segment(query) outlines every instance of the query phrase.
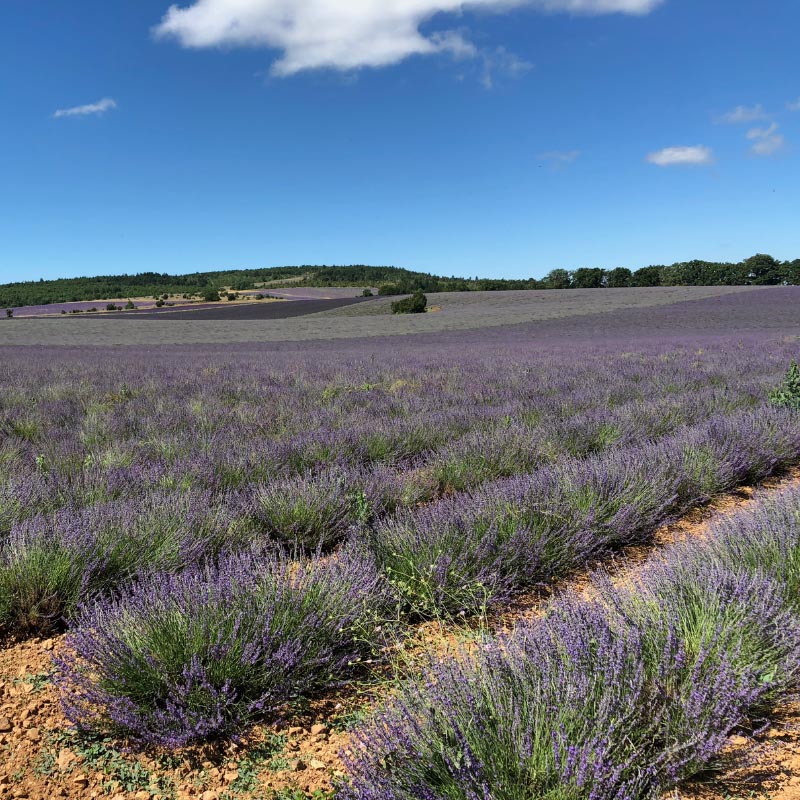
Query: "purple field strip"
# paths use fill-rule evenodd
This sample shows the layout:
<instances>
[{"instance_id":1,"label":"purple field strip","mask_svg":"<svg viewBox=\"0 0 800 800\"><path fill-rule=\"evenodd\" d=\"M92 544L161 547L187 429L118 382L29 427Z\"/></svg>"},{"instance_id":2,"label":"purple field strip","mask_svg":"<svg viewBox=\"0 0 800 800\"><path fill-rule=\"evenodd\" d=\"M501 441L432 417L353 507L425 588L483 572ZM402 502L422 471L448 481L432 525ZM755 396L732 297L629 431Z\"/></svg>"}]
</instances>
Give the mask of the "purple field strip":
<instances>
[{"instance_id":1,"label":"purple field strip","mask_svg":"<svg viewBox=\"0 0 800 800\"><path fill-rule=\"evenodd\" d=\"M109 536L118 519L99 507L84 520L76 519L74 508L66 509L61 524L35 520L11 531L11 551L15 560L40 541L60 541L71 554L80 587L108 580L106 542L114 541L116 565L127 551L130 566L158 568L166 555L188 578L164 576L109 599L81 615L71 639L81 658L63 660L65 701L71 719L102 732L109 724L141 741L176 746L237 730L270 709L269 702L286 680L277 660L231 662L224 654L246 643L246 652L268 644L244 622L268 611L252 604L264 595L253 575L263 574L264 555L241 570L239 555L219 561L221 575L198 568L197 556L205 550L213 558L221 548L248 553L248 535L275 537L306 533L313 552L315 536L341 525L336 537L347 535L346 514L352 514L353 546L363 559L357 576L374 588L370 609L398 606L405 618L468 614L506 598L512 590L530 583L545 583L627 545L646 541L660 522L719 491L768 474L800 457L800 433L791 412L758 406L759 380L755 381L754 410L717 413L700 424L653 444L653 430L631 446L618 446L578 459L561 456L555 464L519 477L496 481L467 496L447 497L422 509L413 508L370 526L375 491L392 494L377 472L306 470L298 481L265 482L266 493L221 495L218 487L206 496L212 504L204 513L200 495L184 496L195 517L179 529L162 512L173 505L166 497L152 498L150 515L137 520L142 499L132 495L131 513L118 508L126 530ZM545 399L554 388L554 399L571 418L579 401L608 407L619 393L674 394L682 375L705 376L709 389L732 401L751 354L735 347L712 354L663 352L654 359L624 355L606 375L601 365L574 364L567 382L557 386L559 364L542 361L509 375L507 363L499 372L514 390L508 397L499 385L486 386L484 365L477 365L467 389L472 403L496 397L513 416L509 400L535 388L540 401L525 405L549 432L555 408L545 411ZM187 650L181 682L163 684L164 705L132 707L125 683L136 693L132 659L141 657L126 644L126 624L141 617L157 633L159 608L168 621L177 602L184 620L198 619L212 638L186 637L200 644L200 651ZM322 396L360 408L365 385L356 370L340 392L327 383ZM243 676L236 694L227 694L220 685L218 658ZM198 711L185 703L185 692L204 686L213 695L213 709ZM155 676L175 674L175 669L162 669L152 650L144 650L141 664ZM222 402L230 408L230 388L238 384L227 364ZM320 627L298 606L296 622L305 631ZM367 429L355 435L368 441L377 432L374 411ZM202 517L220 506L229 512L211 525ZM227 449L241 438L228 423L223 443ZM148 470L140 475L150 484L163 482L165 475ZM331 464L331 438L316 441ZM169 531L173 549L165 551L160 526ZM442 417L433 417L429 437L446 423ZM299 388L297 372L287 377L290 392ZM650 408L641 418L659 423L659 414ZM296 652L296 639L287 632L286 650ZM316 597L340 596L334 584ZM107 675L111 690L97 684L97 675ZM702 393L689 393L685 401L697 405ZM147 423L162 431L166 420L149 419ZM329 562L311 560L312 574ZM614 428L602 420L602 437ZM274 637L268 638L269 653L278 645ZM241 616L230 617L231 607L241 608ZM296 396L293 407L303 408L302 398ZM125 389L135 399L136 385ZM266 465L260 454L252 464ZM179 385L185 387L185 376L176 376ZM573 433L588 428L586 419ZM647 391L641 380L654 381ZM233 580L239 594L228 591ZM295 459L285 450L280 458ZM233 475L230 461L223 469Z\"/></svg>"},{"instance_id":2,"label":"purple field strip","mask_svg":"<svg viewBox=\"0 0 800 800\"><path fill-rule=\"evenodd\" d=\"M294 299L277 302L265 301L243 302L239 301L211 303L180 308L162 307L144 311L114 313L107 316L132 318L137 320L184 321L242 321L279 320L310 315L371 300L361 297L344 299Z\"/></svg>"}]
</instances>

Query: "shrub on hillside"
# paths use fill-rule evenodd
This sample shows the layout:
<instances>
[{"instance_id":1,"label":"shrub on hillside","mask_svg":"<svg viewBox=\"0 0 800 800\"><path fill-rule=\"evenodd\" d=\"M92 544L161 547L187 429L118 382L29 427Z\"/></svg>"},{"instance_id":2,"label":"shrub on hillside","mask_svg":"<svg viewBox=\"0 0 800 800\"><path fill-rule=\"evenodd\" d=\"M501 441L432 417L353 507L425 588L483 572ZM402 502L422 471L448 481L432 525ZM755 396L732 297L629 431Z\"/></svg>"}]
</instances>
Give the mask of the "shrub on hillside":
<instances>
[{"instance_id":1,"label":"shrub on hillside","mask_svg":"<svg viewBox=\"0 0 800 800\"><path fill-rule=\"evenodd\" d=\"M417 291L410 296L394 302L391 304L392 314L401 314L424 313L427 305L427 297L421 291Z\"/></svg>"}]
</instances>

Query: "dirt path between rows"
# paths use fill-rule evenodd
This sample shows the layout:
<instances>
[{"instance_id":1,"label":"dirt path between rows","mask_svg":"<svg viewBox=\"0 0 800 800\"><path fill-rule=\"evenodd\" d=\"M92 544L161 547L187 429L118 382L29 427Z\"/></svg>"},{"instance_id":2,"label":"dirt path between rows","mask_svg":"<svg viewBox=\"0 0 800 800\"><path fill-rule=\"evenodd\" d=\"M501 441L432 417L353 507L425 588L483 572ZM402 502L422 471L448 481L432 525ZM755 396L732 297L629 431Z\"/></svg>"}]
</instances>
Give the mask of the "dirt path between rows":
<instances>
[{"instance_id":1,"label":"dirt path between rows","mask_svg":"<svg viewBox=\"0 0 800 800\"><path fill-rule=\"evenodd\" d=\"M61 638L23 642L0 651L0 798L38 799L111 797L115 800L233 800L237 798L270 797L274 792L293 791L306 795L329 790L335 776L343 774L339 754L349 745L349 730L387 692L391 683L381 676L290 708L282 724L257 727L244 742L190 749L176 756L125 753L124 743L85 738L71 731L59 708L56 691L49 681L52 654L63 644ZM778 709L771 729L756 737L737 731L713 772L666 795L677 800L739 800L769 797L778 800L800 800L800 704L798 700ZM800 486L800 467L779 478L770 479L756 488L744 487L684 516L680 521L658 529L651 546L630 548L603 565L616 580L625 580L666 545L705 535L715 521L750 506L755 500L791 486ZM522 596L502 612L490 618L480 630L505 630L523 619L538 615L554 593L565 589L589 591L591 569L564 583ZM412 664L421 652L446 652L475 636L475 629L455 630L431 623L418 626L407 641L406 664Z\"/></svg>"}]
</instances>

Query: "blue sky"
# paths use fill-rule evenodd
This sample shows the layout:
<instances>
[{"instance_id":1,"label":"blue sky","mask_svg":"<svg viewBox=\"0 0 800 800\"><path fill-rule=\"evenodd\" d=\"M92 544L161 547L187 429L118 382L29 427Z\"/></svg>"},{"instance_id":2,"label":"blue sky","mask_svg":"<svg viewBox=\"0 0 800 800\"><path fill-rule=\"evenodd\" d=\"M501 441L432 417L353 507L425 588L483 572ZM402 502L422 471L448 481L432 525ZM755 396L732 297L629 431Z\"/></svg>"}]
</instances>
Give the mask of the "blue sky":
<instances>
[{"instance_id":1,"label":"blue sky","mask_svg":"<svg viewBox=\"0 0 800 800\"><path fill-rule=\"evenodd\" d=\"M180 8L161 0L3 0L0 31L0 281L150 270L174 272L301 263L390 264L443 274L513 277L540 276L555 267L641 265L695 258L738 260L760 250L781 258L800 258L800 57L797 53L800 7L796 0L424 0L181 0Z\"/></svg>"}]
</instances>

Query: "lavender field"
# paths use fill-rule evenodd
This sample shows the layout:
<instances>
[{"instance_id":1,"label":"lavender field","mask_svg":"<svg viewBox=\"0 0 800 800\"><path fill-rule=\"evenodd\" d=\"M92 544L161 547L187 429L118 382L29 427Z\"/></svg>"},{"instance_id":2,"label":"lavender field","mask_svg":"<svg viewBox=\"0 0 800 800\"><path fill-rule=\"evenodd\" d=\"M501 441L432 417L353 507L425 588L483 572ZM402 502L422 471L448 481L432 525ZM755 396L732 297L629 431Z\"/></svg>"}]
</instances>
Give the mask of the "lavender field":
<instances>
[{"instance_id":1,"label":"lavender field","mask_svg":"<svg viewBox=\"0 0 800 800\"><path fill-rule=\"evenodd\" d=\"M394 315L390 313L391 298L374 298L355 303L353 297L329 301L330 310L322 310L327 301L296 298L280 304L284 309L291 303L305 303L316 312L290 319L218 319L219 303L211 311L212 319L183 318L184 313L194 316L195 310L160 309L164 319L148 319L148 312L110 316L79 315L50 318L0 320L0 342L18 345L73 345L79 347L107 344L111 345L214 344L237 345L260 342L281 343L360 339L392 336L453 334L459 340L465 331L481 331L475 341L481 343L486 332L506 338L511 326L542 326L541 335L547 338L560 337L562 329L586 336L592 327L608 333L620 325L632 325L625 335L656 332L660 323L667 332L676 330L674 315L682 316L690 322L690 329L729 329L733 317L742 317L742 323L755 330L776 329L795 324L790 298L797 297L796 287L713 286L705 287L672 287L553 291L511 291L431 293L428 298L432 313L413 315ZM692 306L703 303L698 314ZM772 302L773 292L782 299Z\"/></svg>"},{"instance_id":2,"label":"lavender field","mask_svg":"<svg viewBox=\"0 0 800 800\"><path fill-rule=\"evenodd\" d=\"M158 321L123 321L143 344L111 346L95 320L10 321L1 325L0 370L0 631L9 644L67 634L52 676L67 723L88 736L103 736L134 750L174 752L249 735L253 727L284 720L288 704L319 697L383 668L414 627L431 619L452 630L486 620L524 592L540 592L635 545L651 545L658 527L738 486L754 484L800 463L800 411L769 401L800 348L800 289L634 293L626 306L617 293L599 310L577 293L551 293L553 306L524 321L518 306L503 323L499 299L454 298L441 327L390 331L365 303L298 321L268 342L261 325L221 328L217 321L191 323L193 344L156 343ZM796 603L800 501L791 491L703 541L676 548L623 588L600 576L595 600L559 595L545 618L484 641L479 655L432 661L422 678L401 680L386 703L356 733L333 792L340 798L651 798L708 766L734 728L764 717L800 680L800 618ZM321 334L338 318L353 335ZM57 346L53 331L67 323L69 332ZM285 339L303 324L315 335Z\"/></svg>"}]
</instances>

